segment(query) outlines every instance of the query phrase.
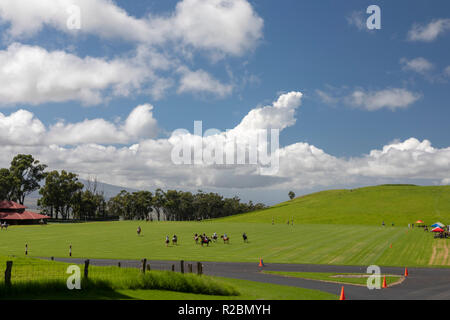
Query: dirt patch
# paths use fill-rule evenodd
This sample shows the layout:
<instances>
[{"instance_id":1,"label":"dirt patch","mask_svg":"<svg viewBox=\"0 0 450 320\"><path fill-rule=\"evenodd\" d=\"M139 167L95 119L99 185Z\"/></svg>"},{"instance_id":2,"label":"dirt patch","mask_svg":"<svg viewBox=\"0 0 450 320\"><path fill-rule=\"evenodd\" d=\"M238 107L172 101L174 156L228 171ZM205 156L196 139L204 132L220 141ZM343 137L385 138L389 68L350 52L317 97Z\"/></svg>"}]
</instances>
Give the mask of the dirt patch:
<instances>
[{"instance_id":1,"label":"dirt patch","mask_svg":"<svg viewBox=\"0 0 450 320\"><path fill-rule=\"evenodd\" d=\"M436 253L437 249L436 248L437 244L435 243L434 242L432 250L432 254L431 256L428 264L431 265L433 265L434 261L436 257Z\"/></svg>"},{"instance_id":2,"label":"dirt patch","mask_svg":"<svg viewBox=\"0 0 450 320\"><path fill-rule=\"evenodd\" d=\"M450 264L449 254L450 248L449 241L446 239L438 239L433 243L433 247L432 249L433 251L429 261L429 265L438 265L449 266Z\"/></svg>"},{"instance_id":3,"label":"dirt patch","mask_svg":"<svg viewBox=\"0 0 450 320\"><path fill-rule=\"evenodd\" d=\"M450 265L449 256L449 244L447 240L445 240L445 250L444 254L443 263L445 265Z\"/></svg>"}]
</instances>

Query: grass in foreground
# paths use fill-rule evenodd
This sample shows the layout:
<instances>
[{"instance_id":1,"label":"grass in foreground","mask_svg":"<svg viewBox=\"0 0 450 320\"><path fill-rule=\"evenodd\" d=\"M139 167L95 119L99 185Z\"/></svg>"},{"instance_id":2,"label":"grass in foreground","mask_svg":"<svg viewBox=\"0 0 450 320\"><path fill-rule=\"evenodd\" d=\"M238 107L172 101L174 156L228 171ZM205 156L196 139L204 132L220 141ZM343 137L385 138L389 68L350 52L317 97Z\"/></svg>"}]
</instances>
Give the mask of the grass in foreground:
<instances>
[{"instance_id":1,"label":"grass in foreground","mask_svg":"<svg viewBox=\"0 0 450 320\"><path fill-rule=\"evenodd\" d=\"M331 300L336 299L337 296L319 291L292 287L264 284L256 282L190 274L183 274L165 271L152 271L142 275L138 269L127 268L90 266L89 271L89 281L82 280L82 290L67 290L66 282L68 275L66 271L69 264L51 261L45 261L29 258L12 258L0 257L0 272L4 272L6 260L13 260L12 286L7 288L4 282L0 280L0 299L85 299L89 300L112 299L186 300L211 299L236 299L243 300L268 299ZM84 269L80 265L82 273Z\"/></svg>"},{"instance_id":2,"label":"grass in foreground","mask_svg":"<svg viewBox=\"0 0 450 320\"><path fill-rule=\"evenodd\" d=\"M306 279L333 282L346 284L361 285L367 285L368 274L354 274L332 273L327 273L305 272L288 272L268 271L264 271L264 273L284 276L287 277L301 278ZM402 277L400 276L386 275L386 282L388 286L399 281ZM383 278L383 275L381 275L381 282Z\"/></svg>"},{"instance_id":3,"label":"grass in foreground","mask_svg":"<svg viewBox=\"0 0 450 320\"><path fill-rule=\"evenodd\" d=\"M165 290L169 291L224 296L239 295L239 293L234 287L208 276L198 276L194 274L184 274L167 271L153 271L142 274L139 269L131 268L89 266L89 280L84 280L82 287L89 292L95 289L106 291L123 290L149 289L154 290ZM6 269L6 260L13 261L12 276L12 288L7 288L4 283L4 279L0 280L0 297L8 295L6 294L35 291L41 289L53 292L57 292L67 290L66 281L71 274L67 274L67 268L71 265L66 263L51 261L46 261L28 258L0 258L0 270ZM84 267L79 264L81 275L83 274Z\"/></svg>"}]
</instances>

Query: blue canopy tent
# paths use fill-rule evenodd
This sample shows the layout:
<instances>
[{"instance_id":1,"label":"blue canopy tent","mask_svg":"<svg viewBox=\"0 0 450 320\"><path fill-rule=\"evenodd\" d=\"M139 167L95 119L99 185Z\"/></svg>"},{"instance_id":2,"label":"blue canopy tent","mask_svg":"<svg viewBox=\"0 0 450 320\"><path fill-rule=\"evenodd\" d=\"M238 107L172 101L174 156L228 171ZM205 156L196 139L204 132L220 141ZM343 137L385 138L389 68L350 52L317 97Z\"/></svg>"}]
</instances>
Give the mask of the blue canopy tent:
<instances>
[{"instance_id":1,"label":"blue canopy tent","mask_svg":"<svg viewBox=\"0 0 450 320\"><path fill-rule=\"evenodd\" d=\"M445 225L439 222L436 222L436 223L431 226L431 227L436 228L438 227L443 228L445 227Z\"/></svg>"}]
</instances>

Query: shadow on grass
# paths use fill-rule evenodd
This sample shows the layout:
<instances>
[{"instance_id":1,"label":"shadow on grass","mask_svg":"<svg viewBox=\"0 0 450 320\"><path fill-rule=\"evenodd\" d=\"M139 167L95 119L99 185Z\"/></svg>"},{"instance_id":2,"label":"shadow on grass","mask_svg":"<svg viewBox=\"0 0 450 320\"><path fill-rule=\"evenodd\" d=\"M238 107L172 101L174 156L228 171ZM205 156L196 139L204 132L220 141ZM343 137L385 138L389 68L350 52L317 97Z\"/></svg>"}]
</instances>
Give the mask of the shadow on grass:
<instances>
[{"instance_id":1,"label":"shadow on grass","mask_svg":"<svg viewBox=\"0 0 450 320\"><path fill-rule=\"evenodd\" d=\"M14 283L10 286L5 285L5 283L0 283L0 300L107 300L132 299L132 298L117 292L112 288L108 282L96 280L92 281L82 281L81 288L80 290L69 290L65 282L60 280L21 282Z\"/></svg>"}]
</instances>

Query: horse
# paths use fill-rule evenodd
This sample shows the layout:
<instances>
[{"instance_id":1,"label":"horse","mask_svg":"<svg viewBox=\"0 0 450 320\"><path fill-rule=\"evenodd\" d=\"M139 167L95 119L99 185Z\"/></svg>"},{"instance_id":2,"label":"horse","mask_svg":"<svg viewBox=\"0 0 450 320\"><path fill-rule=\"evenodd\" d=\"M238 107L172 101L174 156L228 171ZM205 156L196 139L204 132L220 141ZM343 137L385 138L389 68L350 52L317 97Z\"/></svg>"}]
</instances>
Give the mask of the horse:
<instances>
[{"instance_id":1,"label":"horse","mask_svg":"<svg viewBox=\"0 0 450 320\"><path fill-rule=\"evenodd\" d=\"M173 245L177 245L177 237L175 234L172 239L172 243Z\"/></svg>"},{"instance_id":2,"label":"horse","mask_svg":"<svg viewBox=\"0 0 450 320\"><path fill-rule=\"evenodd\" d=\"M229 244L229 240L230 240L228 236L225 237L224 235L221 235L221 239L223 239L224 243L225 245L225 243Z\"/></svg>"},{"instance_id":3,"label":"horse","mask_svg":"<svg viewBox=\"0 0 450 320\"><path fill-rule=\"evenodd\" d=\"M243 232L243 237L244 243L247 242L248 244L248 238L246 234L244 233Z\"/></svg>"},{"instance_id":4,"label":"horse","mask_svg":"<svg viewBox=\"0 0 450 320\"><path fill-rule=\"evenodd\" d=\"M210 241L211 243L211 239L210 239L206 236L204 236L200 235L201 243L202 247L205 243L208 247L209 245Z\"/></svg>"},{"instance_id":5,"label":"horse","mask_svg":"<svg viewBox=\"0 0 450 320\"><path fill-rule=\"evenodd\" d=\"M165 242L167 248L170 242L169 240L169 236L166 236L166 239Z\"/></svg>"},{"instance_id":6,"label":"horse","mask_svg":"<svg viewBox=\"0 0 450 320\"><path fill-rule=\"evenodd\" d=\"M218 238L217 234L215 232L214 235L212 237L213 241L216 242Z\"/></svg>"}]
</instances>

